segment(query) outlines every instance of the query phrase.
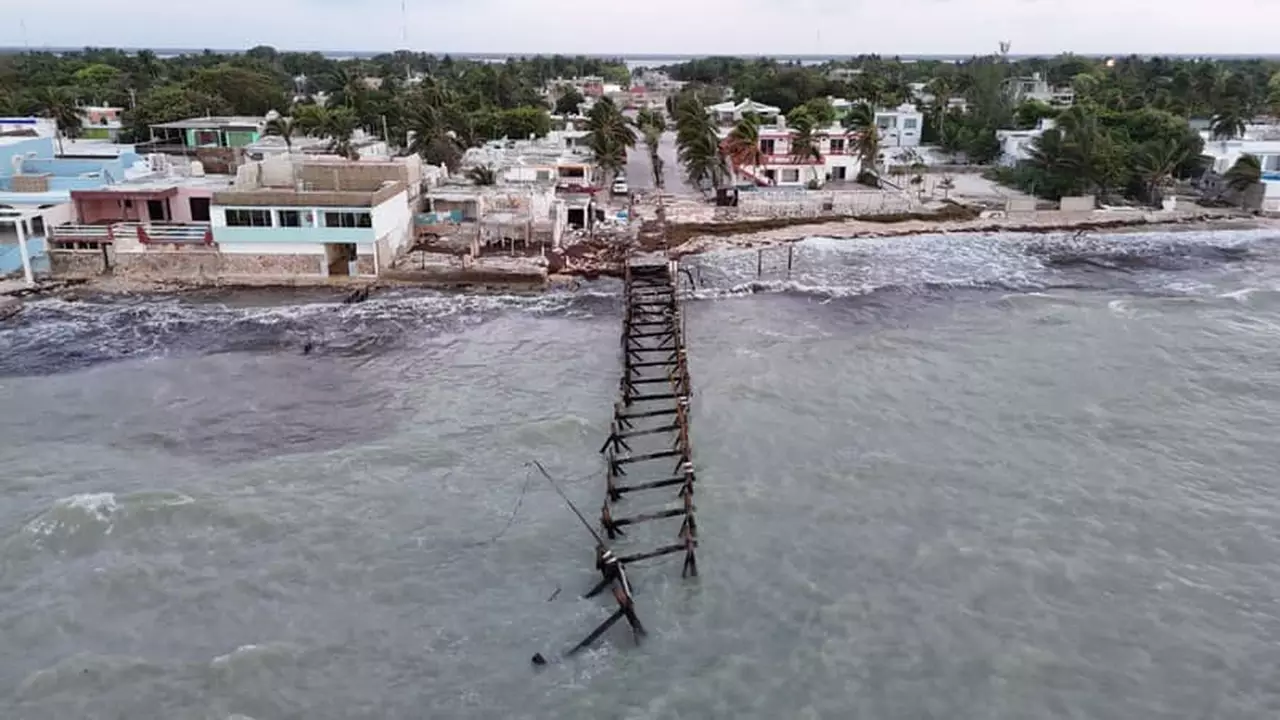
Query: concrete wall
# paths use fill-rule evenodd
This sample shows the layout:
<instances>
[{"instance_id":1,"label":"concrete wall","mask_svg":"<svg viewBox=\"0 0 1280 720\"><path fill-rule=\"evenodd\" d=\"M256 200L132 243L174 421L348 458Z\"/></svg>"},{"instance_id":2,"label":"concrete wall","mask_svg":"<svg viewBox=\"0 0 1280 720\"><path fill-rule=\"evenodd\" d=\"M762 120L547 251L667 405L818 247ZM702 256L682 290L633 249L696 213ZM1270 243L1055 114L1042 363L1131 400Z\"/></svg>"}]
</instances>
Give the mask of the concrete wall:
<instances>
[{"instance_id":1,"label":"concrete wall","mask_svg":"<svg viewBox=\"0 0 1280 720\"><path fill-rule=\"evenodd\" d=\"M1013 197L1006 200L1005 205L1006 212L1011 213L1028 213L1035 212L1037 208L1037 200L1033 197Z\"/></svg>"},{"instance_id":2,"label":"concrete wall","mask_svg":"<svg viewBox=\"0 0 1280 720\"><path fill-rule=\"evenodd\" d=\"M114 274L125 279L144 280L184 280L196 282L212 282L247 276L290 278L297 277L323 277L327 271L324 254L234 254L213 250L184 248L176 251L161 251L149 250L143 253L116 253Z\"/></svg>"},{"instance_id":3,"label":"concrete wall","mask_svg":"<svg viewBox=\"0 0 1280 720\"><path fill-rule=\"evenodd\" d=\"M48 250L51 273L55 278L90 278L102 274L106 269L102 250Z\"/></svg>"},{"instance_id":4,"label":"concrete wall","mask_svg":"<svg viewBox=\"0 0 1280 720\"><path fill-rule=\"evenodd\" d=\"M325 253L324 245L319 243L274 243L268 246L256 243L219 243L218 248L222 253L231 255L238 254L246 254L255 255L262 254L311 255L323 257Z\"/></svg>"},{"instance_id":5,"label":"concrete wall","mask_svg":"<svg viewBox=\"0 0 1280 720\"><path fill-rule=\"evenodd\" d=\"M401 250L411 244L414 230L414 220L407 193L403 191L373 208L372 213L373 236L380 239L385 237L392 257L398 255Z\"/></svg>"},{"instance_id":6,"label":"concrete wall","mask_svg":"<svg viewBox=\"0 0 1280 720\"><path fill-rule=\"evenodd\" d=\"M1068 196L1060 199L1060 210L1064 212L1092 212L1096 207L1096 201L1094 196Z\"/></svg>"},{"instance_id":7,"label":"concrete wall","mask_svg":"<svg viewBox=\"0 0 1280 720\"><path fill-rule=\"evenodd\" d=\"M717 208L716 217L748 219L753 218L807 217L839 215L875 215L908 212L918 209L918 204L905 194L870 190L845 192L816 192L801 190L773 192L769 191L741 192L738 208Z\"/></svg>"}]
</instances>

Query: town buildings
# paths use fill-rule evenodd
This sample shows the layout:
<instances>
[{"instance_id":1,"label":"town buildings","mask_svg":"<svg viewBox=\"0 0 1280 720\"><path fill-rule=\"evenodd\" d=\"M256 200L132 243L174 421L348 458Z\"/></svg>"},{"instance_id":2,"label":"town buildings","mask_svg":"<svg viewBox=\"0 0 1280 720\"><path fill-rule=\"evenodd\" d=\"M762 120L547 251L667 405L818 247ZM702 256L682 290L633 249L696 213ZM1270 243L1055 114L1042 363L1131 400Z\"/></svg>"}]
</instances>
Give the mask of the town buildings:
<instances>
[{"instance_id":1,"label":"town buildings","mask_svg":"<svg viewBox=\"0 0 1280 720\"><path fill-rule=\"evenodd\" d=\"M885 148L912 148L920 146L923 129L923 115L912 103L904 103L896 108L890 109L880 109L875 112L875 122L879 133L881 146Z\"/></svg>"},{"instance_id":2,"label":"town buildings","mask_svg":"<svg viewBox=\"0 0 1280 720\"><path fill-rule=\"evenodd\" d=\"M997 159L996 164L1004 166L1012 166L1029 159L1036 140L1046 131L1055 126L1055 121L1051 119L1040 119L1036 128L1023 130L1009 129L996 130L996 136L1001 146L1001 154Z\"/></svg>"},{"instance_id":3,"label":"town buildings","mask_svg":"<svg viewBox=\"0 0 1280 720\"><path fill-rule=\"evenodd\" d=\"M1257 207L1266 213L1280 213L1280 126L1252 124L1247 126L1242 137L1216 141L1207 130L1200 132L1204 142L1203 154L1211 160L1209 170L1219 176L1224 175L1245 154L1258 158L1262 173L1262 187Z\"/></svg>"},{"instance_id":4,"label":"town buildings","mask_svg":"<svg viewBox=\"0 0 1280 720\"><path fill-rule=\"evenodd\" d=\"M1034 73L1030 76L1010 78L1004 81L1004 88L1005 92L1015 104L1027 101L1036 101L1044 103L1056 108L1062 108L1069 107L1074 104L1074 92L1072 88L1051 86L1039 73Z\"/></svg>"}]
</instances>

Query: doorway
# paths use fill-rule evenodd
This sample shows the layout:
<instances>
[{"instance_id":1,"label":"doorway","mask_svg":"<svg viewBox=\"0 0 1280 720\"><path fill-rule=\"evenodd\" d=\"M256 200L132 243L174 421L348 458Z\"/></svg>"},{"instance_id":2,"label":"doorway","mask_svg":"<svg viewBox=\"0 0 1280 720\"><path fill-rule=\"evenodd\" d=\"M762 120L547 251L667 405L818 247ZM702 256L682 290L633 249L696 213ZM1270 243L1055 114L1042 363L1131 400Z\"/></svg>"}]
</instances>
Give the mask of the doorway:
<instances>
[{"instance_id":1,"label":"doorway","mask_svg":"<svg viewBox=\"0 0 1280 720\"><path fill-rule=\"evenodd\" d=\"M151 222L165 222L169 220L167 212L166 203L159 200L147 200L147 209L149 218Z\"/></svg>"},{"instance_id":2,"label":"doorway","mask_svg":"<svg viewBox=\"0 0 1280 720\"><path fill-rule=\"evenodd\" d=\"M351 275L351 265L357 258L356 245L351 243L326 243L325 248L326 261L328 269L328 275L332 277L346 277Z\"/></svg>"},{"instance_id":3,"label":"doorway","mask_svg":"<svg viewBox=\"0 0 1280 720\"><path fill-rule=\"evenodd\" d=\"M843 181L847 179L846 170L848 169L844 166L837 166L832 169L832 179L836 181Z\"/></svg>"},{"instance_id":4,"label":"doorway","mask_svg":"<svg viewBox=\"0 0 1280 720\"><path fill-rule=\"evenodd\" d=\"M570 227L574 229L581 229L585 227L586 223L586 213L584 208L569 208L567 211L567 222Z\"/></svg>"},{"instance_id":5,"label":"doorway","mask_svg":"<svg viewBox=\"0 0 1280 720\"><path fill-rule=\"evenodd\" d=\"M211 198L205 197L191 197L189 201L191 218L193 222L210 222L210 214Z\"/></svg>"}]
</instances>

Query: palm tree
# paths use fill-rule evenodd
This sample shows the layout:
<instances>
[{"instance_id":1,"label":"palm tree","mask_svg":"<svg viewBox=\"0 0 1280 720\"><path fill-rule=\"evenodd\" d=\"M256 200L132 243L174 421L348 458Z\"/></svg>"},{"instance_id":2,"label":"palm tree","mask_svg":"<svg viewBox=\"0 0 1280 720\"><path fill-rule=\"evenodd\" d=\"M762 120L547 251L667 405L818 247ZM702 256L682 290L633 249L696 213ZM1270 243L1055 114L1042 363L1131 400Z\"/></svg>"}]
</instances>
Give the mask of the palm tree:
<instances>
[{"instance_id":1,"label":"palm tree","mask_svg":"<svg viewBox=\"0 0 1280 720\"><path fill-rule=\"evenodd\" d=\"M615 104L607 98L603 98L594 105L588 115L587 129L589 133L587 143L593 154L595 161L606 173L605 184L609 183L626 165L626 150L635 146L636 140L635 132Z\"/></svg>"},{"instance_id":2,"label":"palm tree","mask_svg":"<svg viewBox=\"0 0 1280 720\"><path fill-rule=\"evenodd\" d=\"M645 108L638 113L635 122L639 129L649 157L654 180L655 187L661 191L664 187L663 168L664 164L659 152L661 138L666 129L666 122L661 113Z\"/></svg>"},{"instance_id":3,"label":"palm tree","mask_svg":"<svg viewBox=\"0 0 1280 720\"><path fill-rule=\"evenodd\" d=\"M720 138L706 108L696 96L691 95L679 100L675 106L677 156L691 185L697 188L705 195L709 187L718 188L727 176Z\"/></svg>"},{"instance_id":4,"label":"palm tree","mask_svg":"<svg viewBox=\"0 0 1280 720\"><path fill-rule=\"evenodd\" d=\"M296 129L294 120L288 117L277 116L268 120L265 127L265 134L269 136L278 136L282 138L286 144L287 151L291 153L292 149L292 137Z\"/></svg>"},{"instance_id":5,"label":"palm tree","mask_svg":"<svg viewBox=\"0 0 1280 720\"><path fill-rule=\"evenodd\" d=\"M1245 118L1237 107L1227 107L1215 114L1211 120L1210 127L1211 139L1225 141L1244 135L1247 123Z\"/></svg>"},{"instance_id":6,"label":"palm tree","mask_svg":"<svg viewBox=\"0 0 1280 720\"><path fill-rule=\"evenodd\" d=\"M79 137L82 131L84 119L84 111L76 105L70 92L62 88L46 88L38 94L37 100L45 116L54 120L56 128L59 154L63 152L63 138L72 139Z\"/></svg>"},{"instance_id":7,"label":"palm tree","mask_svg":"<svg viewBox=\"0 0 1280 720\"><path fill-rule=\"evenodd\" d=\"M1173 174L1186 158L1189 150L1172 138L1161 141L1153 141L1141 147L1136 157L1136 171L1143 184L1149 201L1156 207L1160 207L1163 200L1161 190L1172 178Z\"/></svg>"},{"instance_id":8,"label":"palm tree","mask_svg":"<svg viewBox=\"0 0 1280 720\"><path fill-rule=\"evenodd\" d=\"M491 186L496 184L497 180L497 174L495 168L488 166L475 166L468 169L465 176L477 186Z\"/></svg>"},{"instance_id":9,"label":"palm tree","mask_svg":"<svg viewBox=\"0 0 1280 720\"><path fill-rule=\"evenodd\" d=\"M1238 193L1244 193L1261 181L1262 175L1261 162L1257 156L1250 154L1242 154L1224 175L1227 186Z\"/></svg>"},{"instance_id":10,"label":"palm tree","mask_svg":"<svg viewBox=\"0 0 1280 720\"><path fill-rule=\"evenodd\" d=\"M756 168L763 164L765 155L761 147L759 132L759 120L756 115L749 113L744 115L730 132L724 143L725 153L736 172L742 168Z\"/></svg>"},{"instance_id":11,"label":"palm tree","mask_svg":"<svg viewBox=\"0 0 1280 720\"><path fill-rule=\"evenodd\" d=\"M945 124L950 98L954 93L954 88L950 79L946 77L934 77L928 85L929 92L933 95L933 102L931 108L935 128L938 134L938 141L940 145L946 145L946 133Z\"/></svg>"},{"instance_id":12,"label":"palm tree","mask_svg":"<svg viewBox=\"0 0 1280 720\"><path fill-rule=\"evenodd\" d=\"M858 134L855 146L862 170L877 176L879 171L880 140L874 112L871 106L866 103L858 103L852 107L845 119L845 127Z\"/></svg>"},{"instance_id":13,"label":"palm tree","mask_svg":"<svg viewBox=\"0 0 1280 720\"><path fill-rule=\"evenodd\" d=\"M788 119L792 132L790 139L791 147L790 156L796 163L810 165L812 177L809 184L814 185L820 184L817 172L817 166L822 164L823 157L821 153L814 118L803 105L793 110Z\"/></svg>"},{"instance_id":14,"label":"palm tree","mask_svg":"<svg viewBox=\"0 0 1280 720\"><path fill-rule=\"evenodd\" d=\"M328 112L325 107L317 105L302 105L295 107L291 121L293 132L306 136L319 137L323 135L328 116Z\"/></svg>"},{"instance_id":15,"label":"palm tree","mask_svg":"<svg viewBox=\"0 0 1280 720\"><path fill-rule=\"evenodd\" d=\"M330 140L330 150L336 154L352 159L358 159L358 153L354 151L351 142L352 136L359 124L358 118L354 111L344 107L340 107L326 112L326 118L323 130L324 135Z\"/></svg>"}]
</instances>

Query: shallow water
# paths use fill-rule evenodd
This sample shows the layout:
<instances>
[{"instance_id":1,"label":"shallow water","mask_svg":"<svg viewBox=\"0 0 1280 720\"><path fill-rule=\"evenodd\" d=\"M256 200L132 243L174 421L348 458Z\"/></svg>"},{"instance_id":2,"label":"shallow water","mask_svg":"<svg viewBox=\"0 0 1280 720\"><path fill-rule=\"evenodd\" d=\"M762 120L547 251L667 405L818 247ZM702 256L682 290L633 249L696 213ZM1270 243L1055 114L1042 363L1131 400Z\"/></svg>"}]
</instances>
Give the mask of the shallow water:
<instances>
[{"instance_id":1,"label":"shallow water","mask_svg":"<svg viewBox=\"0 0 1280 720\"><path fill-rule=\"evenodd\" d=\"M1105 236L930 236L854 242L814 240L799 246L790 280L778 250L765 256L760 280L754 251L699 257L700 299L686 307L692 369L702 577L681 582L678 559L634 570L638 607L652 635L637 649L621 626L587 655L534 672L528 656L568 648L609 612L605 602L577 599L593 580L589 537L528 462L542 460L589 513L604 491L599 448L617 387L617 300L609 284L549 297L382 296L362 305L216 297L37 303L0 331L0 718L367 718L474 717L1275 718L1280 711L1280 489L1280 371L1272 358L1280 333L1280 242L1263 231Z\"/></svg>"}]
</instances>

